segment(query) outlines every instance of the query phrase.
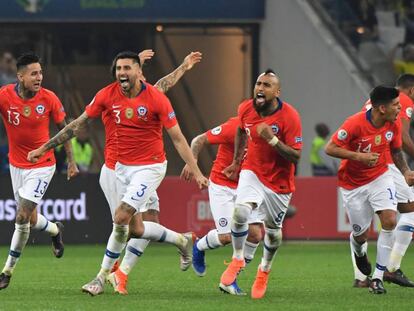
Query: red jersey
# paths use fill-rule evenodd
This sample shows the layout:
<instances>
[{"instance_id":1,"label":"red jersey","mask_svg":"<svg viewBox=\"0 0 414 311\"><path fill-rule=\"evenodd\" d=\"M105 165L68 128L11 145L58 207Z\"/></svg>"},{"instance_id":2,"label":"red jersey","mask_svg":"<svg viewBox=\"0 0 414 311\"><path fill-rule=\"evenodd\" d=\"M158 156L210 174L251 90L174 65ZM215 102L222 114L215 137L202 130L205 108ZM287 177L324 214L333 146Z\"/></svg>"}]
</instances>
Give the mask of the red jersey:
<instances>
[{"instance_id":1,"label":"red jersey","mask_svg":"<svg viewBox=\"0 0 414 311\"><path fill-rule=\"evenodd\" d=\"M375 166L370 167L358 161L343 159L338 172L339 186L349 190L365 185L374 180L388 170L387 155L390 149L400 148L402 144L401 133L401 122L399 118L395 123L387 122L382 128L375 128L371 122L371 115L372 109L365 112L360 112L348 118L338 130L332 135L332 142L341 147L351 151L380 153L380 155Z\"/></svg>"},{"instance_id":2,"label":"red jersey","mask_svg":"<svg viewBox=\"0 0 414 311\"><path fill-rule=\"evenodd\" d=\"M399 114L398 113L398 118L404 119L410 122L411 120L412 113L414 108L414 103L409 96L402 92L400 92L399 95L399 99L401 106L401 110ZM372 108L372 105L369 99L364 105L362 111L366 111ZM386 155L386 160L388 164L392 164L394 163L391 155L391 152L387 152Z\"/></svg>"},{"instance_id":3,"label":"red jersey","mask_svg":"<svg viewBox=\"0 0 414 311\"><path fill-rule=\"evenodd\" d=\"M216 184L229 187L233 189L237 189L238 180L231 180L226 177L222 172L225 168L229 166L233 161L234 151L234 142L236 130L238 129L239 122L237 117L231 118L223 124L210 130L206 132L207 139L210 144L219 144L217 155L212 168L210 175L210 179Z\"/></svg>"},{"instance_id":4,"label":"red jersey","mask_svg":"<svg viewBox=\"0 0 414 311\"><path fill-rule=\"evenodd\" d=\"M271 189L275 192L284 194L291 193L295 190L294 179L295 165L284 158L271 146L257 134L257 125L263 122L271 126L273 132L282 142L291 147L298 150L302 149L302 134L300 117L297 111L289 104L278 99L279 105L277 110L271 115L262 118L254 108L252 98L241 103L238 113L239 119L239 126L247 132L248 140L247 155L241 168L253 171L264 185Z\"/></svg>"},{"instance_id":5,"label":"red jersey","mask_svg":"<svg viewBox=\"0 0 414 311\"><path fill-rule=\"evenodd\" d=\"M112 115L112 119L115 124L116 130L115 140L110 143L116 143L117 147L117 155L116 160L125 165L145 165L164 162L166 160L162 136L162 127L169 128L176 126L177 122L174 111L167 97L151 85L147 83L142 82L142 88L139 94L133 98L129 98L123 95L117 82L116 81L98 92L94 99L86 108L86 112L89 117L99 117L104 112L110 111ZM107 136L114 136L107 132ZM115 149L111 147L110 152ZM108 115L108 123L110 119ZM108 154L108 147L106 151Z\"/></svg>"},{"instance_id":6,"label":"red jersey","mask_svg":"<svg viewBox=\"0 0 414 311\"><path fill-rule=\"evenodd\" d=\"M61 123L65 117L65 113L62 104L56 95L51 91L41 88L33 98L25 100L20 97L17 92L17 84L10 84L0 89L0 112L7 132L9 149L9 160L10 164L16 167L24 169L29 169L55 165L54 150L52 149L47 152L41 157L37 163L32 163L27 160L28 152L38 148L49 140L49 125L51 117L55 123Z\"/></svg>"}]
</instances>

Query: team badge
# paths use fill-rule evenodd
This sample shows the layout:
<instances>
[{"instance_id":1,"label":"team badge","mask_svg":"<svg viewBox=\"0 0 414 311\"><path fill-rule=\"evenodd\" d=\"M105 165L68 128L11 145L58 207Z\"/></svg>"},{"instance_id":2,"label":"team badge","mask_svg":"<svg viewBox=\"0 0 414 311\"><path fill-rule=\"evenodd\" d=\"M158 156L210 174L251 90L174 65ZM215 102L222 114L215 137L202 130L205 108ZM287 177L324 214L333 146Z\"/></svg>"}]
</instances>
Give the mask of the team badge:
<instances>
[{"instance_id":1,"label":"team badge","mask_svg":"<svg viewBox=\"0 0 414 311\"><path fill-rule=\"evenodd\" d=\"M25 117L29 117L31 113L31 107L29 106L25 106L23 109L23 114Z\"/></svg>"},{"instance_id":2,"label":"team badge","mask_svg":"<svg viewBox=\"0 0 414 311\"><path fill-rule=\"evenodd\" d=\"M387 141L391 141L393 137L393 132L391 131L387 131L385 135L385 137Z\"/></svg>"},{"instance_id":3,"label":"team badge","mask_svg":"<svg viewBox=\"0 0 414 311\"><path fill-rule=\"evenodd\" d=\"M337 138L340 140L345 140L347 138L348 134L346 130L342 129L340 129L337 134Z\"/></svg>"},{"instance_id":4,"label":"team badge","mask_svg":"<svg viewBox=\"0 0 414 311\"><path fill-rule=\"evenodd\" d=\"M406 115L410 118L411 118L413 110L413 108L412 107L408 107L406 110Z\"/></svg>"},{"instance_id":5,"label":"team badge","mask_svg":"<svg viewBox=\"0 0 414 311\"><path fill-rule=\"evenodd\" d=\"M175 118L175 112L173 111L168 114L168 119L170 120Z\"/></svg>"},{"instance_id":6,"label":"team badge","mask_svg":"<svg viewBox=\"0 0 414 311\"><path fill-rule=\"evenodd\" d=\"M141 117L142 117L146 116L147 112L147 108L144 106L139 106L137 109L138 116Z\"/></svg>"},{"instance_id":7,"label":"team badge","mask_svg":"<svg viewBox=\"0 0 414 311\"><path fill-rule=\"evenodd\" d=\"M45 106L42 104L38 104L40 105L37 105L35 109L38 114L43 114L45 111Z\"/></svg>"},{"instance_id":8,"label":"team badge","mask_svg":"<svg viewBox=\"0 0 414 311\"><path fill-rule=\"evenodd\" d=\"M354 231L356 232L360 232L362 228L361 227L361 226L357 224L353 224L353 226L352 226Z\"/></svg>"},{"instance_id":9,"label":"team badge","mask_svg":"<svg viewBox=\"0 0 414 311\"><path fill-rule=\"evenodd\" d=\"M132 108L127 108L125 111L125 115L127 119L131 119L132 118L134 113Z\"/></svg>"},{"instance_id":10,"label":"team badge","mask_svg":"<svg viewBox=\"0 0 414 311\"><path fill-rule=\"evenodd\" d=\"M375 144L378 145L381 143L381 135L377 135L375 138Z\"/></svg>"},{"instance_id":11,"label":"team badge","mask_svg":"<svg viewBox=\"0 0 414 311\"><path fill-rule=\"evenodd\" d=\"M279 127L275 124L270 126L272 127L271 128L274 134L277 134L279 131Z\"/></svg>"},{"instance_id":12,"label":"team badge","mask_svg":"<svg viewBox=\"0 0 414 311\"><path fill-rule=\"evenodd\" d=\"M218 126L214 128L211 130L211 133L214 135L219 135L221 133L222 129L222 127L220 126Z\"/></svg>"},{"instance_id":13,"label":"team badge","mask_svg":"<svg viewBox=\"0 0 414 311\"><path fill-rule=\"evenodd\" d=\"M220 218L219 221L219 225L222 227L226 227L228 223L227 219L225 218Z\"/></svg>"}]
</instances>

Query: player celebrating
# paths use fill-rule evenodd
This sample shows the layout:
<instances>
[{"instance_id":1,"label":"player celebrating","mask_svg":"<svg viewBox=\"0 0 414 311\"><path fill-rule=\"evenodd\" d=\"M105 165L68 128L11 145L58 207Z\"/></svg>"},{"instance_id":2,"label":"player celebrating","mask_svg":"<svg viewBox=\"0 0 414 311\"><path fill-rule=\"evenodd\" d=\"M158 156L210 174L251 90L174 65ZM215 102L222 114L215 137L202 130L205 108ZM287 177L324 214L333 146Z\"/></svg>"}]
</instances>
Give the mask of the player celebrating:
<instances>
[{"instance_id":1,"label":"player celebrating","mask_svg":"<svg viewBox=\"0 0 414 311\"><path fill-rule=\"evenodd\" d=\"M105 126L106 143L105 144L105 163L101 169L100 182L101 187L105 195L110 207L112 218L113 219L116 207L120 204L117 192L116 183L115 167L117 155L116 134L115 124L112 111L107 111L102 113L102 120ZM120 266L115 265L112 273L108 276L108 280L113 287L115 292L124 295L128 295L127 287L128 275L144 252L150 240L133 238L129 240L125 249L125 255ZM171 73L161 79L153 86L163 93L164 93L174 86L181 77L196 64L201 61L202 55L200 52L192 52L184 58L183 63ZM143 220L159 223L159 201L156 191L150 199L146 206L147 210L142 215ZM147 60L152 58L155 53L151 50L145 50L138 54L142 65Z\"/></svg>"},{"instance_id":2,"label":"player celebrating","mask_svg":"<svg viewBox=\"0 0 414 311\"><path fill-rule=\"evenodd\" d=\"M232 217L231 230L233 249L233 260L221 276L221 283L228 286L234 282L240 270L245 266L244 253L244 247L248 232L248 219L253 210L258 208L266 214L264 221L265 226L264 249L261 263L258 268L256 278L251 291L252 298L258 299L264 297L267 287L268 279L274 257L282 241L282 225L294 188L294 171L300 157L302 144L301 124L298 112L289 104L279 99L280 91L280 78L271 70L267 70L258 77L254 90L254 99L243 102L239 107L239 126L235 139L235 151L233 163L223 171L229 177L234 178L239 170L247 140L248 140L247 154L241 169L234 212Z\"/></svg>"},{"instance_id":3,"label":"player celebrating","mask_svg":"<svg viewBox=\"0 0 414 311\"><path fill-rule=\"evenodd\" d=\"M106 251L101 268L96 278L82 287L83 291L93 295L97 295L103 293L103 284L114 263L119 257L126 244L128 236L128 226L133 216L137 212L145 211L149 198L153 196L164 176L166 171L166 161L162 138L162 126L166 129L180 155L191 168L200 188L207 186L208 181L201 173L192 155L189 147L179 127L174 112L168 99L151 85L141 81L142 74L139 57L134 52L121 52L115 58L113 64L113 72L117 81L98 92L95 98L84 113L77 119L68 125L51 140L40 148L31 152L28 157L35 161L41 155L48 150L65 141L74 135L74 131L90 117L98 117L105 111L112 110L116 127L118 151L117 163L115 167L119 193L122 198L122 202L115 211L113 231L109 239ZM152 240L170 243L175 245L179 248L181 255L181 269L186 270L191 264L191 256L192 238L191 234L183 235L172 231L156 223L150 222L143 222L140 214L135 220L135 225L131 232L131 236Z\"/></svg>"},{"instance_id":4,"label":"player celebrating","mask_svg":"<svg viewBox=\"0 0 414 311\"><path fill-rule=\"evenodd\" d=\"M382 279L388 263L393 241L393 232L396 222L396 207L395 186L392 176L389 172L387 162L386 155L390 148L394 163L404 176L408 184L412 184L414 180L414 173L410 171L403 157L401 149L401 123L397 117L401 107L399 100L399 91L394 88L379 86L370 91L370 100L373 108L365 112L360 112L348 118L332 137L326 147L326 154L343 159L338 174L339 184L345 207L353 229L350 239L351 248L355 257L356 264L361 272L368 276L371 272L371 266L367 257L367 237L373 214L376 213L379 217L382 227L378 237L376 266L369 289L373 294L381 294L386 293Z\"/></svg>"},{"instance_id":5,"label":"player celebrating","mask_svg":"<svg viewBox=\"0 0 414 311\"><path fill-rule=\"evenodd\" d=\"M27 242L31 228L48 232L51 236L54 255L58 258L63 256L64 248L62 238L63 224L50 222L42 215L37 213L36 207L43 197L55 171L55 160L53 150L41 156L36 164L31 163L26 159L28 151L38 147L49 139L49 125L51 117L60 130L66 125L64 109L60 101L53 92L41 87L43 75L39 57L31 52L20 56L16 62L18 83L5 86L0 91L0 111L8 136L10 169L13 191L18 206L16 216L15 230L12 239L8 258L0 276L0 290L8 287L15 266ZM78 174L78 170L74 161L70 142L64 145L68 159L68 179Z\"/></svg>"},{"instance_id":6,"label":"player celebrating","mask_svg":"<svg viewBox=\"0 0 414 311\"><path fill-rule=\"evenodd\" d=\"M194 138L191 143L191 149L196 160L197 160L200 152L207 144L219 145L217 155L211 171L209 185L209 198L211 211L217 228L210 231L203 237L195 242L193 249L193 268L197 275L204 276L206 272L205 255L205 250L214 249L224 246L231 243L231 232L230 225L236 197L236 191L238 180L238 172L236 180L229 179L222 171L232 163L234 152L234 140L236 131L239 123L238 118L235 117L230 119L223 124L208 131ZM248 220L249 226L249 233L245 243L244 256L246 262L250 262L253 258L256 250L262 238L261 229L261 219L265 216L259 214L257 209L253 211ZM222 284L218 285L220 289L225 292L236 295L244 295L235 280L229 287ZM188 181L191 179L191 173L188 166L184 166L181 176Z\"/></svg>"}]
</instances>

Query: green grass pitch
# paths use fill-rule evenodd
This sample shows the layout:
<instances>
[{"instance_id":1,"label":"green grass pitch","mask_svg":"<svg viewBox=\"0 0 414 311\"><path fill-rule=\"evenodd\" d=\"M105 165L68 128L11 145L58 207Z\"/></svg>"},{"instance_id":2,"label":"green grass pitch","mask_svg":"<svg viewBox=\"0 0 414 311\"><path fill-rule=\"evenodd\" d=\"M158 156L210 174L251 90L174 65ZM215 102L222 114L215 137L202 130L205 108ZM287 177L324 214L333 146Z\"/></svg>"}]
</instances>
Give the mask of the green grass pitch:
<instances>
[{"instance_id":1,"label":"green grass pitch","mask_svg":"<svg viewBox=\"0 0 414 311\"><path fill-rule=\"evenodd\" d=\"M230 259L231 246L217 250L207 252L207 276L198 278L191 269L184 273L179 270L178 255L174 247L157 244L150 245L130 276L128 287L129 296L121 296L114 294L111 287L107 284L104 295L94 297L81 293L80 287L93 278L98 271L104 251L104 245L82 246L67 245L64 257L58 260L52 256L49 246L27 246L13 276L10 286L5 290L0 291L0 310L114 310L158 310L232 310L236 311L255 310L413 310L414 298L414 288L402 288L392 284L385 284L388 291L386 295L372 295L365 289L352 288L353 276L347 243L323 243L285 242L280 249L273 266L266 296L263 300L252 300L249 296L239 297L222 294L217 287L220 276L225 268L222 261ZM255 259L239 277L239 286L249 294L261 253L261 246ZM409 248L402 267L406 274L414 278L414 250ZM0 250L0 259L2 263L6 258L8 248L3 246ZM374 262L375 242L370 242L370 258Z\"/></svg>"}]
</instances>

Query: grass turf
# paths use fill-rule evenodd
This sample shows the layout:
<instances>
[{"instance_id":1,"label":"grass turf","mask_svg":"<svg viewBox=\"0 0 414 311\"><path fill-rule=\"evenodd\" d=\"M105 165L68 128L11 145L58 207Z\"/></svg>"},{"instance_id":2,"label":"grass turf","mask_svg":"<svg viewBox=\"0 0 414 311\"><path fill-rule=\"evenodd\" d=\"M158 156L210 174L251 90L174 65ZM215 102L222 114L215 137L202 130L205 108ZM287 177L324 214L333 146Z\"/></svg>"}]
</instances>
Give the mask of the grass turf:
<instances>
[{"instance_id":1,"label":"grass turf","mask_svg":"<svg viewBox=\"0 0 414 311\"><path fill-rule=\"evenodd\" d=\"M322 243L286 242L281 248L274 263L265 298L261 300L251 300L249 293L262 250L259 248L256 258L239 277L239 286L247 292L247 296L239 297L222 294L218 289L218 282L221 274L224 270L223 260L230 260L231 246L207 252L207 275L201 278L196 276L192 270L180 272L178 262L178 256L174 247L156 244L150 245L137 266L130 275L128 287L129 296L120 296L112 292L112 288L108 284L103 295L94 298L80 292L80 287L93 278L98 271L104 249L103 245L77 246L67 245L64 257L58 260L52 256L50 247L42 246L29 246L25 249L8 288L0 292L0 310L159 310L276 310L412 310L414 288L402 288L392 284L385 284L388 291L387 295L372 295L365 289L352 288L353 276L347 243ZM402 267L406 275L414 277L414 252L409 248ZM0 247L1 260L5 260L8 248ZM370 249L371 257L374 261L375 243L371 242Z\"/></svg>"}]
</instances>

